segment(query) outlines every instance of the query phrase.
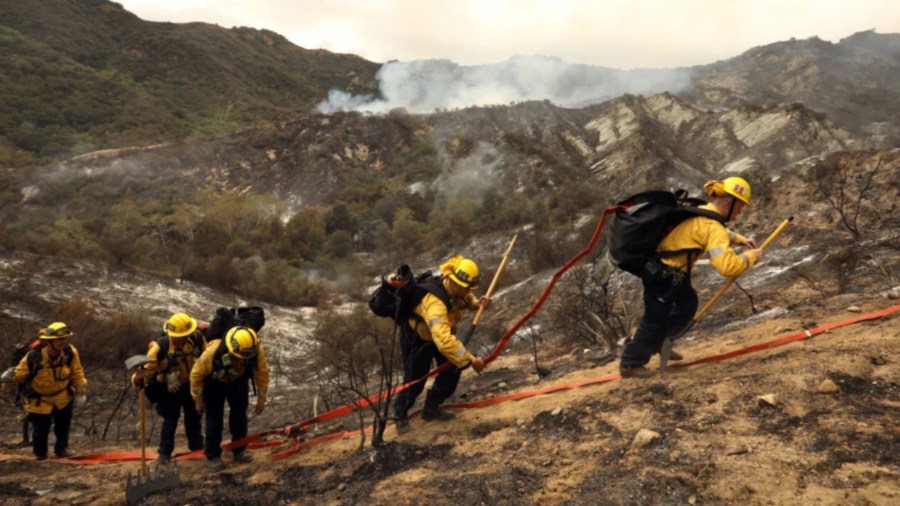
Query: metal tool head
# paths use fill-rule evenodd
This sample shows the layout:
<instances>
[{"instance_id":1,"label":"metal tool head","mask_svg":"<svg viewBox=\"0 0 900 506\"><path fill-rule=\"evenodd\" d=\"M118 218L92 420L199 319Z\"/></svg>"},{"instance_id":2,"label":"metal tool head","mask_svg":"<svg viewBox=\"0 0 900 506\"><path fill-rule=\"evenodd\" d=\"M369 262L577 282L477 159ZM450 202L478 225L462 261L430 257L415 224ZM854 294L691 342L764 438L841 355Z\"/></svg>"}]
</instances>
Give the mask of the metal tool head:
<instances>
[{"instance_id":1,"label":"metal tool head","mask_svg":"<svg viewBox=\"0 0 900 506\"><path fill-rule=\"evenodd\" d=\"M666 338L663 343L660 350L660 360L659 371L660 375L664 374L672 351L673 345L673 340L670 338Z\"/></svg>"},{"instance_id":2,"label":"metal tool head","mask_svg":"<svg viewBox=\"0 0 900 506\"><path fill-rule=\"evenodd\" d=\"M179 470L176 462L173 461L170 466L164 466L156 465L154 469L147 469L147 477L142 480L140 470L136 475L133 482L130 472L127 478L125 493L126 504L130 505L136 504L152 493L177 487L180 483Z\"/></svg>"},{"instance_id":3,"label":"metal tool head","mask_svg":"<svg viewBox=\"0 0 900 506\"><path fill-rule=\"evenodd\" d=\"M135 355L125 360L125 369L130 370L152 361L152 359L150 359L145 355Z\"/></svg>"}]
</instances>

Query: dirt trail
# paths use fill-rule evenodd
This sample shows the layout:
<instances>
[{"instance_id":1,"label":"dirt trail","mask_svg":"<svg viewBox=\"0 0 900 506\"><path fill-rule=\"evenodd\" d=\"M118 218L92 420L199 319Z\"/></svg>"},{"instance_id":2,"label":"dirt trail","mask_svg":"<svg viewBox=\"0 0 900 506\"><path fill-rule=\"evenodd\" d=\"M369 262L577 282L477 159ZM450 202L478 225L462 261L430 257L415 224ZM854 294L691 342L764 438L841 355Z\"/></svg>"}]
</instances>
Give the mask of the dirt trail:
<instances>
[{"instance_id":1,"label":"dirt trail","mask_svg":"<svg viewBox=\"0 0 900 506\"><path fill-rule=\"evenodd\" d=\"M180 463L184 483L174 491L180 504L695 504L896 504L900 499L900 386L900 329L895 316L843 327L809 339L721 362L678 369L661 378L610 382L478 409L459 410L456 422L440 424L413 419L411 432L399 437L388 428L388 446L381 451L359 450L357 437L327 443L274 463L267 458L274 450L255 450L256 463L231 466L221 474L208 476L200 459ZM0 463L0 501L4 504L121 504L126 474L137 472L138 463L79 466L26 461ZM503 356L482 376L466 375L459 391L467 400L607 375L616 372L615 362L587 369L570 353L549 361L555 373L539 381L527 356ZM820 324L856 317L838 297L829 305L801 310L715 335L705 329L696 340L679 344L678 349L690 359L720 353L802 330L814 321ZM875 298L860 307L863 313L888 308L891 301ZM644 447L632 448L635 436L644 429L656 433ZM131 451L135 448L93 448L86 444L73 448L78 452ZM143 505L170 504L172 496L150 496ZM29 450L6 447L3 452L27 455ZM7 423L7 440L14 439L13 427ZM836 391L826 393L829 379Z\"/></svg>"}]
</instances>

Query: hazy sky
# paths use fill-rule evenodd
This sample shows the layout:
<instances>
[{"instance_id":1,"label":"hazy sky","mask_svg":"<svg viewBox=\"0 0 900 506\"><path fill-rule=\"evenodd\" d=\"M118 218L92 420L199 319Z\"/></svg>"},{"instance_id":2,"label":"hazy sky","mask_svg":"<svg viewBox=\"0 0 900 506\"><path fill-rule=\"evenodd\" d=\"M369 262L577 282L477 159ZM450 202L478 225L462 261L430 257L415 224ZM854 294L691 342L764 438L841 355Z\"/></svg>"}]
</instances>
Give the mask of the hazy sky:
<instances>
[{"instance_id":1,"label":"hazy sky","mask_svg":"<svg viewBox=\"0 0 900 506\"><path fill-rule=\"evenodd\" d=\"M753 47L783 40L816 36L833 43L858 31L874 29L879 33L900 33L900 9L894 0L446 0L116 0L144 20L177 22L204 21L225 27L244 26L267 29L280 33L299 46L355 54L380 64L389 60L448 59L463 65L497 63L515 55L539 54L558 57L572 63L583 63L624 69L644 67L665 68L705 64L737 55Z\"/></svg>"}]
</instances>

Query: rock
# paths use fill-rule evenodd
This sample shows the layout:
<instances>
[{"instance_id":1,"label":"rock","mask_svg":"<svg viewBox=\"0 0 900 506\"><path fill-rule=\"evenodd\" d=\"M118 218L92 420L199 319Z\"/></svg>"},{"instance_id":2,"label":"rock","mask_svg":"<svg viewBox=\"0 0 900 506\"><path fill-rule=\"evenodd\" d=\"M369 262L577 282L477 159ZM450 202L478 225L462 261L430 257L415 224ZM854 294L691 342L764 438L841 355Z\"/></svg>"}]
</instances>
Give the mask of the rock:
<instances>
[{"instance_id":1,"label":"rock","mask_svg":"<svg viewBox=\"0 0 900 506\"><path fill-rule=\"evenodd\" d=\"M517 418L516 424L521 427L521 426L525 426L527 422L525 418L519 418L518 420Z\"/></svg>"},{"instance_id":2,"label":"rock","mask_svg":"<svg viewBox=\"0 0 900 506\"><path fill-rule=\"evenodd\" d=\"M648 429L640 429L633 440L631 445L631 449L634 450L640 449L660 437L659 433L652 431Z\"/></svg>"},{"instance_id":3,"label":"rock","mask_svg":"<svg viewBox=\"0 0 900 506\"><path fill-rule=\"evenodd\" d=\"M861 312L861 308L857 307L859 306L851 305L846 310L846 311L855 313L859 313Z\"/></svg>"},{"instance_id":4,"label":"rock","mask_svg":"<svg viewBox=\"0 0 900 506\"><path fill-rule=\"evenodd\" d=\"M551 411L551 415L553 416L557 416L562 412L562 408L561 407L557 407Z\"/></svg>"},{"instance_id":5,"label":"rock","mask_svg":"<svg viewBox=\"0 0 900 506\"><path fill-rule=\"evenodd\" d=\"M760 405L766 404L772 406L776 406L778 403L778 398L776 394L767 394L756 397Z\"/></svg>"},{"instance_id":6,"label":"rock","mask_svg":"<svg viewBox=\"0 0 900 506\"><path fill-rule=\"evenodd\" d=\"M342 482L337 486L337 490L340 491L342 491L346 489L346 484Z\"/></svg>"},{"instance_id":7,"label":"rock","mask_svg":"<svg viewBox=\"0 0 900 506\"><path fill-rule=\"evenodd\" d=\"M501 382L497 384L497 387L501 389L504 389L508 387L508 384L505 382Z\"/></svg>"},{"instance_id":8,"label":"rock","mask_svg":"<svg viewBox=\"0 0 900 506\"><path fill-rule=\"evenodd\" d=\"M840 393L840 387L831 380L826 378L817 388L817 392L822 393L828 394L835 393Z\"/></svg>"},{"instance_id":9,"label":"rock","mask_svg":"<svg viewBox=\"0 0 900 506\"><path fill-rule=\"evenodd\" d=\"M697 499L696 496L692 495L688 498L688 502L690 505L694 505L697 503Z\"/></svg>"},{"instance_id":10,"label":"rock","mask_svg":"<svg viewBox=\"0 0 900 506\"><path fill-rule=\"evenodd\" d=\"M893 300L895 300L900 299L900 286L896 286L887 291L885 295L888 299Z\"/></svg>"}]
</instances>

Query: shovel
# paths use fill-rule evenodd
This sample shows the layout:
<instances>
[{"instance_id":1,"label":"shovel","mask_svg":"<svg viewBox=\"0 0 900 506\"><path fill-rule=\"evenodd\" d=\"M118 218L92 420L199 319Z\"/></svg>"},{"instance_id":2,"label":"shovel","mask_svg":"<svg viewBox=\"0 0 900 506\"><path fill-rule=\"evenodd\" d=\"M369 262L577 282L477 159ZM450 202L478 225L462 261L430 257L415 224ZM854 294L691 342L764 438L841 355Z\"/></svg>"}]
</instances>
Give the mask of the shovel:
<instances>
[{"instance_id":1,"label":"shovel","mask_svg":"<svg viewBox=\"0 0 900 506\"><path fill-rule=\"evenodd\" d=\"M517 239L517 234L515 234L508 246L500 263L496 271L493 279L484 297L487 298L491 298L500 276L500 275L505 267L512 249ZM484 311L484 307L479 307L474 317L468 330L467 334L463 340L463 344L467 346L471 339Z\"/></svg>"},{"instance_id":2,"label":"shovel","mask_svg":"<svg viewBox=\"0 0 900 506\"><path fill-rule=\"evenodd\" d=\"M664 374L671 354L674 342L676 340L685 334L693 327L728 288L734 284L738 277L730 278L720 289L695 315L685 328L680 331L677 335L671 337L667 337L663 342L660 352L660 364L659 368L660 374ZM759 248L764 250L767 249L771 244L787 227L793 221L793 215L780 224L776 229L764 242Z\"/></svg>"},{"instance_id":3,"label":"shovel","mask_svg":"<svg viewBox=\"0 0 900 506\"><path fill-rule=\"evenodd\" d=\"M172 470L167 470L164 465L161 469L158 463L153 470L148 470L146 459L146 426L145 422L146 396L142 387L139 394L140 416L141 463L141 469L133 481L130 472L127 478L125 492L126 504L130 505L135 504L151 493L179 486L179 475L177 462L173 462ZM126 369L130 371L152 360L142 355L135 355L125 361Z\"/></svg>"}]
</instances>

